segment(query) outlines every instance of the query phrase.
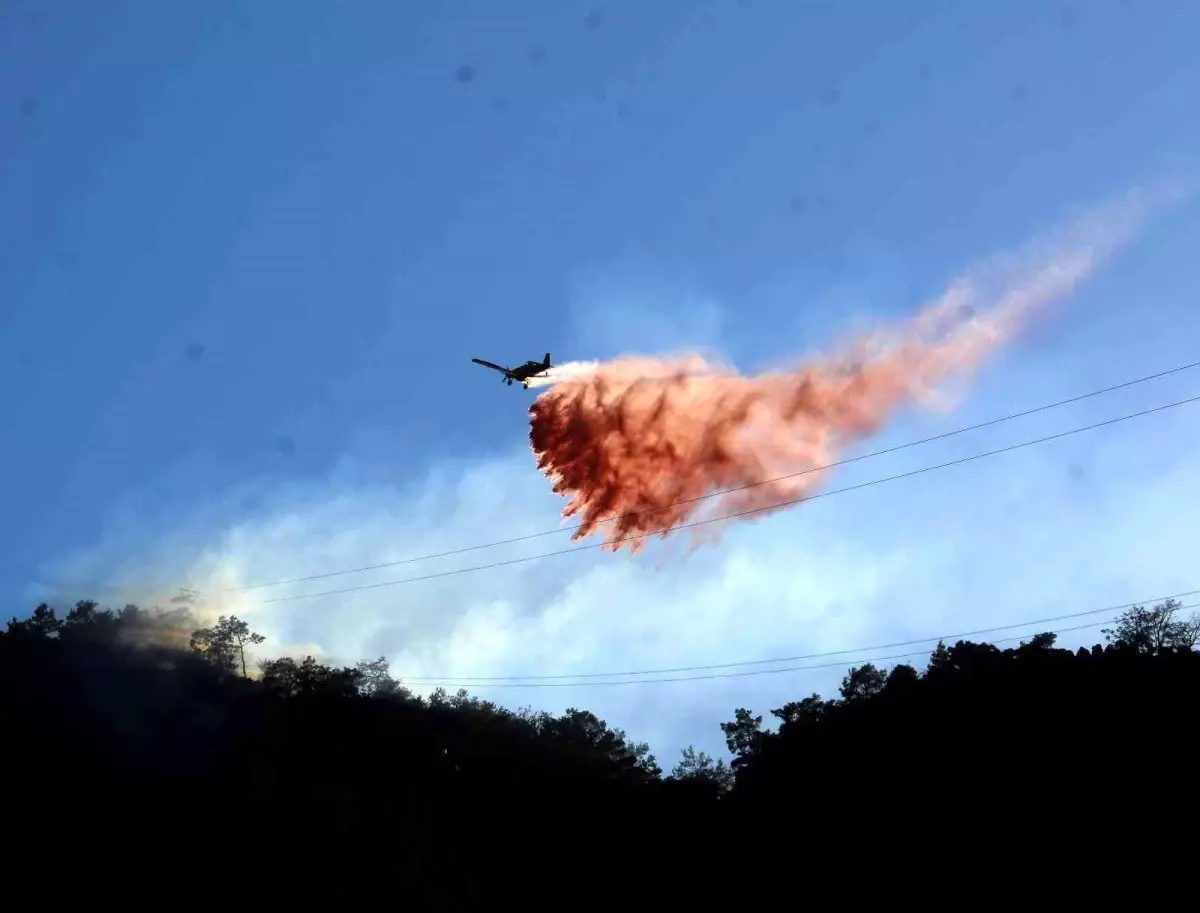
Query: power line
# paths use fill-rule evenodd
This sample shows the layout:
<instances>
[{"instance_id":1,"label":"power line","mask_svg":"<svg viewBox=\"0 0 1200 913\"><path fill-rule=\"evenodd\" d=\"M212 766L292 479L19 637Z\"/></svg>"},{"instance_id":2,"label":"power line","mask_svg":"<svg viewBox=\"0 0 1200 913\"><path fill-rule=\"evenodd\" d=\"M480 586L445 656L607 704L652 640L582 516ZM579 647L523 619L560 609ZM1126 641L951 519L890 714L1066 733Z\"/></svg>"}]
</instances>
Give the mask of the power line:
<instances>
[{"instance_id":1,"label":"power line","mask_svg":"<svg viewBox=\"0 0 1200 913\"><path fill-rule=\"evenodd\" d=\"M509 682L479 684L478 688L551 688L596 687L671 683L745 677L817 670L840 667L846 664L844 660L825 664L731 672L669 678L627 679L608 681L564 682ZM928 649L875 657L866 657L857 661L861 664L881 662L927 655ZM1061 629L1056 634L1098 627L1116 620L1114 618ZM996 644L1022 640L1022 634L1013 637L997 639L989 643ZM436 684L436 682L416 682L407 679L407 683ZM1196 603L1181 608L1197 608L1200 603Z\"/></svg>"},{"instance_id":2,"label":"power line","mask_svg":"<svg viewBox=\"0 0 1200 913\"><path fill-rule=\"evenodd\" d=\"M413 683L453 683L482 684L492 682L579 679L667 674L683 672L704 671L818 659L871 651L892 649L930 642L955 640L978 635L1122 610L1149 603L1154 604L1174 599L1200 594L1200 588L1188 591L1068 614L1024 621L998 626L862 647L775 658L690 666L622 671L547 675L480 676L428 676L404 679Z\"/></svg>"},{"instance_id":3,"label":"power line","mask_svg":"<svg viewBox=\"0 0 1200 913\"><path fill-rule=\"evenodd\" d=\"M505 567L547 558L639 540L671 531L680 531L718 522L764 513L800 503L903 479L1048 442L1200 401L1199 395L1163 405L1035 439L929 466L840 488L810 494L797 498L643 533L633 534L616 539L480 565L476 565L423 575L312 593L298 594L262 600L251 605L265 605L383 588Z\"/></svg>"},{"instance_id":4,"label":"power line","mask_svg":"<svg viewBox=\"0 0 1200 913\"><path fill-rule=\"evenodd\" d=\"M779 482L896 452L1036 414L1200 367L1200 362L1193 362L1072 397L917 440L753 483L712 492L659 507L634 511L603 519L598 523L608 523L642 514L659 512L675 507ZM463 547L447 551L354 568L223 589L217 593L241 592L401 566L535 539L579 529L581 524Z\"/></svg>"}]
</instances>

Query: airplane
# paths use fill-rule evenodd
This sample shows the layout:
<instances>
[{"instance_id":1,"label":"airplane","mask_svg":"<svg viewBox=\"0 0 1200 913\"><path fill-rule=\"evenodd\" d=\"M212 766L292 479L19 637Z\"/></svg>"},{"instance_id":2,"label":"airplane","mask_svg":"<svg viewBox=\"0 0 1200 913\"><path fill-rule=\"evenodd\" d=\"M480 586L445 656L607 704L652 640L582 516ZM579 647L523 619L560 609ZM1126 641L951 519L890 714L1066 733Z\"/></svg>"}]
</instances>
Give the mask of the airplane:
<instances>
[{"instance_id":1,"label":"airplane","mask_svg":"<svg viewBox=\"0 0 1200 913\"><path fill-rule=\"evenodd\" d=\"M500 372L504 375L504 380L507 385L512 385L514 380L521 382L526 390L528 387L528 379L551 369L550 353L546 352L543 362L529 361L515 368L508 368L473 357L472 362Z\"/></svg>"}]
</instances>

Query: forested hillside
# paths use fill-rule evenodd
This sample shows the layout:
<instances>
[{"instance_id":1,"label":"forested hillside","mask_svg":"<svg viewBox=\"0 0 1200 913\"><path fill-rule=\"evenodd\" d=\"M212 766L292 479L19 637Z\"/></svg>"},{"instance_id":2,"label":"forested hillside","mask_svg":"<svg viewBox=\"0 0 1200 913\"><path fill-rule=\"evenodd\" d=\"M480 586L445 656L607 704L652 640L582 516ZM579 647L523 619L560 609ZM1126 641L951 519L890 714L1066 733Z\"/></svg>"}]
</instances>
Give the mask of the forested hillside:
<instances>
[{"instance_id":1,"label":"forested hillside","mask_svg":"<svg viewBox=\"0 0 1200 913\"><path fill-rule=\"evenodd\" d=\"M383 658L343 668L279 658L252 669L243 651L262 639L235 617L178 638L179 614L104 610L81 601L61 618L45 604L0 634L0 703L9 830L30 846L75 845L146 857L168 852L180 859L229 859L229 882L255 881L244 867L279 866L278 897L328 879L349 890L390 883L417 907L476 908L584 878L598 879L595 891L665 890L669 897L735 889L730 885L704 887L696 862L793 853L802 828L805 847L824 837L929 817L940 802L987 804L988 816L961 818L961 833L985 833L998 808L1075 810L1119 791L1129 813L1162 807L1191 816L1196 794L1189 777L1200 683L1199 624L1168 603L1131 609L1105 635L1108 644L1074 652L1057 649L1049 632L1008 651L980 643L939 644L923 673L912 666L851 668L837 697L803 696L771 711L778 728L765 730L762 716L740 707L722 727L733 759L729 764L689 749L665 772L649 749L585 710L515 712L461 692L417 698L390 676ZM880 851L873 838L861 851Z\"/></svg>"}]
</instances>

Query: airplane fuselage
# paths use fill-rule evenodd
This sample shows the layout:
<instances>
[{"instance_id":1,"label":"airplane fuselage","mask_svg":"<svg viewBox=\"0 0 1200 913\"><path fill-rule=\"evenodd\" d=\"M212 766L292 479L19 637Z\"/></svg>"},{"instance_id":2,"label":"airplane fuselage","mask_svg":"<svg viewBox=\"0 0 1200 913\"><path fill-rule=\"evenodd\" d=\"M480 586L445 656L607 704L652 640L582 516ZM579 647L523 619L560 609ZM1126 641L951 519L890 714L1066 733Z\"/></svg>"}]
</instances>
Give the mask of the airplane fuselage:
<instances>
[{"instance_id":1,"label":"airplane fuselage","mask_svg":"<svg viewBox=\"0 0 1200 913\"><path fill-rule=\"evenodd\" d=\"M522 383L524 387L528 390L528 380L548 370L552 367L550 360L550 353L546 353L544 360L540 362L531 360L515 368L509 368L477 358L472 359L473 363L498 371L503 375L502 380L509 386L515 380Z\"/></svg>"},{"instance_id":2,"label":"airplane fuselage","mask_svg":"<svg viewBox=\"0 0 1200 913\"><path fill-rule=\"evenodd\" d=\"M508 374L515 380L523 381L546 370L546 366L540 362L534 361L528 361L520 366L511 370Z\"/></svg>"}]
</instances>

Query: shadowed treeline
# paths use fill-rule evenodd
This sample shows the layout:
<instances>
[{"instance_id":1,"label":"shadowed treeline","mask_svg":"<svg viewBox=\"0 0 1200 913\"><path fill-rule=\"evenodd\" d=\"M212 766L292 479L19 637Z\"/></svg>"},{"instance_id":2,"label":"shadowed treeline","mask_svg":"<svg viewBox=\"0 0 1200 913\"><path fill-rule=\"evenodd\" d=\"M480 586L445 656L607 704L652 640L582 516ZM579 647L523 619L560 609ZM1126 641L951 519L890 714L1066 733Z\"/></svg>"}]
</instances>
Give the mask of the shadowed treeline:
<instances>
[{"instance_id":1,"label":"shadowed treeline","mask_svg":"<svg viewBox=\"0 0 1200 913\"><path fill-rule=\"evenodd\" d=\"M311 900L319 884L344 897L386 889L418 909L482 909L512 899L526 908L589 907L604 895L717 902L747 888L705 867L822 861L856 840L856 858L886 857L892 862L935 845L919 829L940 817L938 840L997 846L1016 827L1023 842L1100 820L1111 830L1161 814L1194 828L1195 791L1189 779L1200 676L1200 622L1179 618L1179 603L1130 609L1105 635L1107 646L1073 652L1055 648L1051 633L1009 650L968 642L937 646L924 673L911 666L851 668L833 700L811 695L772 710L779 729L764 731L763 718L742 707L722 727L733 759L730 765L689 748L666 775L648 749L586 711L512 711L461 692L419 699L391 677L384 658L343 668L285 658L264 662L252 681L244 650L262 639L235 617L193 632L188 649L164 645L144 631L180 620L128 607L117 614L81 601L62 618L44 604L0 634L0 699L7 831L28 849L66 844L146 862L166 855L191 866L227 865L220 882L196 890ZM887 837L893 828L914 828L911 840Z\"/></svg>"}]
</instances>

